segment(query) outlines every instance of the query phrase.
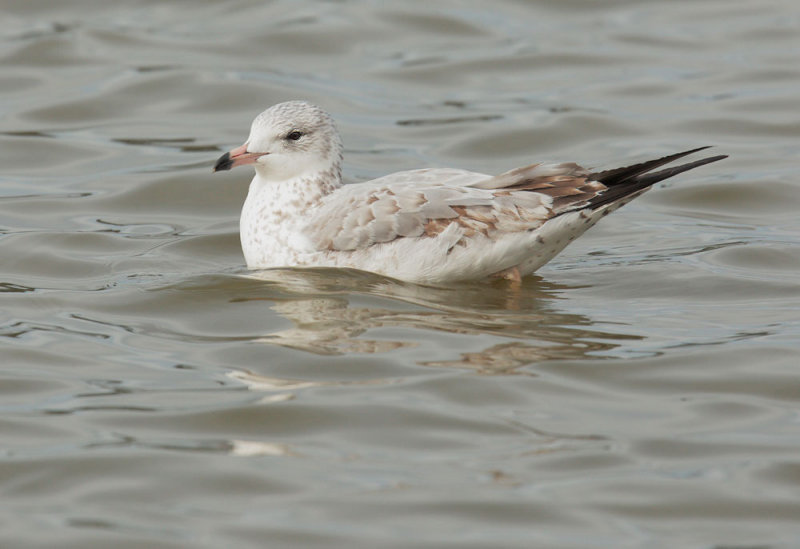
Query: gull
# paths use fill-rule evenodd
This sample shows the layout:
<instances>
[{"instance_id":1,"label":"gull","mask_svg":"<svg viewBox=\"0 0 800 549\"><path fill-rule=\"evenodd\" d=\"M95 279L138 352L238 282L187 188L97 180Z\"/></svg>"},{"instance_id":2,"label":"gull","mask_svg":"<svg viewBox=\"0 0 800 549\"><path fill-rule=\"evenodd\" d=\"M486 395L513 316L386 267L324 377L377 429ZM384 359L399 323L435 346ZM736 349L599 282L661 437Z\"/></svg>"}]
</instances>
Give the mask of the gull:
<instances>
[{"instance_id":1,"label":"gull","mask_svg":"<svg viewBox=\"0 0 800 549\"><path fill-rule=\"evenodd\" d=\"M659 167L709 147L702 147L629 166L603 171L591 171L574 163L534 163L493 176L460 169L429 168L398 172L361 183L342 184L343 144L333 118L321 108L303 101L290 101L271 106L254 119L247 142L220 157L213 168L214 172L251 164L256 169L240 216L240 236L244 257L250 270L286 267L332 267L364 270L415 283L435 285L497 277L518 281L547 263L601 218L648 190L653 184L696 167L726 158L722 154L655 171Z\"/></svg>"}]
</instances>

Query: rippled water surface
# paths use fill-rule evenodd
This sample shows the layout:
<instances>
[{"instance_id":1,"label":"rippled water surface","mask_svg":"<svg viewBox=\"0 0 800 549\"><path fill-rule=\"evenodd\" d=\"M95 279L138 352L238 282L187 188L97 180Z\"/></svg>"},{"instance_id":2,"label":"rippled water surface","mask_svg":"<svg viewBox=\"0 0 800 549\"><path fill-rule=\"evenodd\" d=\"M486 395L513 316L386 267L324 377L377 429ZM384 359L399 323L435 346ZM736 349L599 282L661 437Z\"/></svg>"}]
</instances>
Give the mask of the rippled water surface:
<instances>
[{"instance_id":1,"label":"rippled water surface","mask_svg":"<svg viewBox=\"0 0 800 549\"><path fill-rule=\"evenodd\" d=\"M555 0L548 2L205 1L141 2L5 0L0 7L0 309L0 546L5 547L475 547L767 549L800 547L800 181L800 10L794 0L663 2ZM295 98L315 101L336 116L346 145L346 178L355 182L400 169L452 165L495 174L542 158L608 168L705 144L731 158L673 179L606 219L518 288L501 281L438 288L419 287L363 273L336 270L247 272L239 249L237 221L250 176L245 170L212 175L210 167L222 152L243 142L253 116L272 103Z\"/></svg>"}]
</instances>

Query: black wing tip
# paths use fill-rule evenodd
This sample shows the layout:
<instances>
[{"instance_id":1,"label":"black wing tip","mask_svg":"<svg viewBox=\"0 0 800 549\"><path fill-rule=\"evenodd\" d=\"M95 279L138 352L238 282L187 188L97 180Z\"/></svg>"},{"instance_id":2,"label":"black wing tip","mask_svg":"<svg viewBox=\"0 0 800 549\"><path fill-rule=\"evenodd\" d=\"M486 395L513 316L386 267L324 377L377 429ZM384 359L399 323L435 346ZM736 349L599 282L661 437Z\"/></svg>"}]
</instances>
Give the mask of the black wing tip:
<instances>
[{"instance_id":1,"label":"black wing tip","mask_svg":"<svg viewBox=\"0 0 800 549\"><path fill-rule=\"evenodd\" d=\"M667 168L654 172L650 172L643 174L637 176L634 180L637 187L647 187L663 180L698 167L728 158L728 155L717 155L708 157L669 168Z\"/></svg>"},{"instance_id":2,"label":"black wing tip","mask_svg":"<svg viewBox=\"0 0 800 549\"><path fill-rule=\"evenodd\" d=\"M708 146L703 146L680 153L677 154L690 154L711 148L713 148L713 145L706 145Z\"/></svg>"},{"instance_id":3,"label":"black wing tip","mask_svg":"<svg viewBox=\"0 0 800 549\"><path fill-rule=\"evenodd\" d=\"M699 147L631 165L613 169L600 171L589 174L590 178L600 182L610 187L630 183L636 180L636 178L644 174L652 172L655 169L673 162L679 159L697 152L711 148L711 145Z\"/></svg>"},{"instance_id":4,"label":"black wing tip","mask_svg":"<svg viewBox=\"0 0 800 549\"><path fill-rule=\"evenodd\" d=\"M671 155L655 160L646 162L632 166L599 173L606 176L605 180L597 179L609 188L590 200L586 207L593 209L621 200L628 196L644 190L659 182L689 170L727 158L729 155L716 155L657 171L651 171L675 160L696 152L710 148L710 145Z\"/></svg>"},{"instance_id":5,"label":"black wing tip","mask_svg":"<svg viewBox=\"0 0 800 549\"><path fill-rule=\"evenodd\" d=\"M712 157L708 157L703 160L707 160L708 162L709 163L729 158L729 155L725 154L720 154L722 155L716 155Z\"/></svg>"}]
</instances>

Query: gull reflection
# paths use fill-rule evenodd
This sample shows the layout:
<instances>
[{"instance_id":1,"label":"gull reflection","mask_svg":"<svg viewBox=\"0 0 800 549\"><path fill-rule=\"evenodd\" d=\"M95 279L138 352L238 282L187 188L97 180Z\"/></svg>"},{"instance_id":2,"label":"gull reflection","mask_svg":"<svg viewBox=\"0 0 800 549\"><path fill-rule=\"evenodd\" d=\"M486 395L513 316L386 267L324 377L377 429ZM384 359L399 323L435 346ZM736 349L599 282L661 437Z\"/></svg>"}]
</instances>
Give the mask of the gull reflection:
<instances>
[{"instance_id":1,"label":"gull reflection","mask_svg":"<svg viewBox=\"0 0 800 549\"><path fill-rule=\"evenodd\" d=\"M452 359L421 362L422 366L472 369L481 374L510 374L525 366L542 360L583 358L592 353L607 352L619 346L621 340L640 339L636 336L603 332L592 328L592 321L585 316L557 311L558 292L569 288L533 278L517 285L504 281L464 284L443 288L414 285L363 272L328 269L279 269L249 273L245 277L266 283L270 291L243 297L239 301L259 299L271 302L271 308L293 323L292 327L259 338L263 342L323 355L385 352L416 345L414 338L369 338L369 332L379 328L408 329L472 335L489 335L512 341L497 342L480 351L462 352L454 349Z\"/></svg>"},{"instance_id":2,"label":"gull reflection","mask_svg":"<svg viewBox=\"0 0 800 549\"><path fill-rule=\"evenodd\" d=\"M387 379L362 380L356 381L308 381L269 377L247 370L231 370L225 375L230 378L244 385L251 391L267 394L258 400L257 404L268 404L293 400L295 396L295 391L312 387L355 385L374 385L392 383L392 381Z\"/></svg>"},{"instance_id":3,"label":"gull reflection","mask_svg":"<svg viewBox=\"0 0 800 549\"><path fill-rule=\"evenodd\" d=\"M241 457L264 456L296 456L297 454L291 449L289 445L283 444L251 440L230 440L228 443L228 454Z\"/></svg>"}]
</instances>

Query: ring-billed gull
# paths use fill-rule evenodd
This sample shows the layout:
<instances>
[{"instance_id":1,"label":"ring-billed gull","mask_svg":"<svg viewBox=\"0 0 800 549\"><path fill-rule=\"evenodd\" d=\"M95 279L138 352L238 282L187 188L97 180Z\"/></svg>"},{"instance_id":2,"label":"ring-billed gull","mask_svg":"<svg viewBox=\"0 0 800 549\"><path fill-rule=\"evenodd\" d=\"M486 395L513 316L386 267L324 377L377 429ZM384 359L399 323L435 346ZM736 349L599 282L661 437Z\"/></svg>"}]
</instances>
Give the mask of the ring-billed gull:
<instances>
[{"instance_id":1,"label":"ring-billed gull","mask_svg":"<svg viewBox=\"0 0 800 549\"><path fill-rule=\"evenodd\" d=\"M494 176L457 169L421 169L396 173L363 183L343 185L341 180L342 142L331 115L318 107L300 100L273 105L254 119L247 142L220 157L214 167L214 172L252 163L256 170L240 218L241 245L249 269L284 267L350 267L419 283L441 283L498 276L514 280L534 272L605 215L645 192L655 183L682 172L725 158L723 154L656 171L652 171L707 146L622 168L593 172L573 163L535 163Z\"/></svg>"}]
</instances>

